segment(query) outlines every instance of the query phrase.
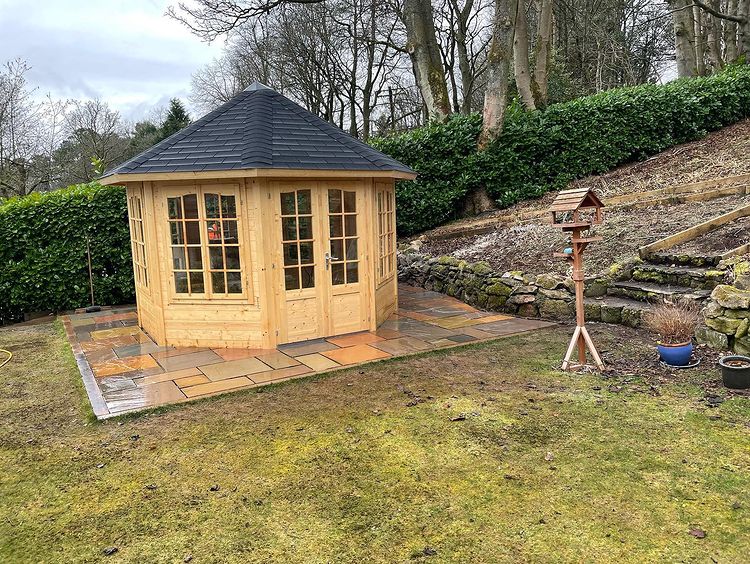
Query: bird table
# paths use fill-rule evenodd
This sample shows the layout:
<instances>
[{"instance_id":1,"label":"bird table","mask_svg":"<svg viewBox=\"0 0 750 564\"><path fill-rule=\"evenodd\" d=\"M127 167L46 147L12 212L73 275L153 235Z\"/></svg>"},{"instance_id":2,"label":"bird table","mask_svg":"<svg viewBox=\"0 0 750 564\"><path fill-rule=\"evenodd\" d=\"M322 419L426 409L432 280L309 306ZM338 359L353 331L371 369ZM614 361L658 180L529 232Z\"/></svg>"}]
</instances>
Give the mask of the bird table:
<instances>
[{"instance_id":1,"label":"bird table","mask_svg":"<svg viewBox=\"0 0 750 564\"><path fill-rule=\"evenodd\" d=\"M562 370L583 368L586 364L586 349L588 349L597 367L603 369L604 365L585 326L583 253L590 243L600 241L601 237L588 234L593 225L601 224L603 220L602 209L604 205L600 199L591 189L573 189L559 192L549 210L552 216L552 225L570 234L571 246L561 253L554 253L553 256L567 260L572 267L572 277L575 287L576 313L576 327L562 364ZM578 351L578 362L576 366L570 362L576 346Z\"/></svg>"}]
</instances>

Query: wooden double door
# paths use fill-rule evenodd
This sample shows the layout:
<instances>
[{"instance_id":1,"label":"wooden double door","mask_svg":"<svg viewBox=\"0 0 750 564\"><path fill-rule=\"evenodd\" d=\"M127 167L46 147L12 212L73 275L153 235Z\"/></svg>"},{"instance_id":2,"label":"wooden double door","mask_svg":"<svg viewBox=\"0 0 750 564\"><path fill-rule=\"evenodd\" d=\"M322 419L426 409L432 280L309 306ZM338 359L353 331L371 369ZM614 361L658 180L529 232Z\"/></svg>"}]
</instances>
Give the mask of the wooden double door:
<instances>
[{"instance_id":1,"label":"wooden double door","mask_svg":"<svg viewBox=\"0 0 750 564\"><path fill-rule=\"evenodd\" d=\"M275 182L271 184L270 196L275 210L273 243L277 314L277 342L281 344L365 330L369 328L367 293L369 277L367 255L369 223L365 211L367 204L364 186L360 183L334 182Z\"/></svg>"}]
</instances>

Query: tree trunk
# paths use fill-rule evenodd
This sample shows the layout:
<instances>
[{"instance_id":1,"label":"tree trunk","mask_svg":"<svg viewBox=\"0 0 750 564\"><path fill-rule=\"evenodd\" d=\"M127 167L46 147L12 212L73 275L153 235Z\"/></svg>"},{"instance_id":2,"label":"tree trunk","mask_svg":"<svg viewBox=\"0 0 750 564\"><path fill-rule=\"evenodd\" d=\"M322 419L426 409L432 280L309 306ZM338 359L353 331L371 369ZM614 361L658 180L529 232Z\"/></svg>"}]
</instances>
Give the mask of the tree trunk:
<instances>
[{"instance_id":1,"label":"tree trunk","mask_svg":"<svg viewBox=\"0 0 750 564\"><path fill-rule=\"evenodd\" d=\"M728 63L732 63L737 59L738 53L737 33L738 29L737 23L729 20L723 20L724 28L725 60ZM738 0L728 0L727 5L727 14L738 14Z\"/></svg>"},{"instance_id":2,"label":"tree trunk","mask_svg":"<svg viewBox=\"0 0 750 564\"><path fill-rule=\"evenodd\" d=\"M704 41L704 37L702 25L702 10L696 5L692 5L694 47L696 60L696 73L700 76L705 75L706 71L705 66L705 52L706 42Z\"/></svg>"},{"instance_id":3,"label":"tree trunk","mask_svg":"<svg viewBox=\"0 0 750 564\"><path fill-rule=\"evenodd\" d=\"M738 26L738 57L744 57L746 64L750 64L750 0L739 0L738 5L738 15L744 18L744 22Z\"/></svg>"},{"instance_id":4,"label":"tree trunk","mask_svg":"<svg viewBox=\"0 0 750 564\"><path fill-rule=\"evenodd\" d=\"M690 0L671 0L670 6L673 11L673 19L675 35L675 50L678 78L691 77L696 75L696 61L694 45L694 30L693 26L691 4Z\"/></svg>"},{"instance_id":5,"label":"tree trunk","mask_svg":"<svg viewBox=\"0 0 750 564\"><path fill-rule=\"evenodd\" d=\"M487 84L485 94L483 113L483 127L478 144L480 151L490 142L498 137L502 131L503 122L508 100L509 72L509 65L513 47L513 17L516 13L518 0L495 0L495 12L493 20L493 32L487 56Z\"/></svg>"},{"instance_id":6,"label":"tree trunk","mask_svg":"<svg viewBox=\"0 0 750 564\"><path fill-rule=\"evenodd\" d=\"M467 0L462 10L460 9L456 0L451 0L452 8L457 17L455 33L456 48L458 56L458 61L461 78L462 94L462 99L460 108L461 114L469 114L471 110L471 102L473 90L474 77L472 71L470 58L467 45L468 20L471 15L474 3L474 0Z\"/></svg>"},{"instance_id":7,"label":"tree trunk","mask_svg":"<svg viewBox=\"0 0 750 564\"><path fill-rule=\"evenodd\" d=\"M451 111L447 85L434 25L432 9L430 0L404 0L403 16L407 34L407 47L412 63L415 79L423 98L429 119L444 121Z\"/></svg>"},{"instance_id":8,"label":"tree trunk","mask_svg":"<svg viewBox=\"0 0 750 564\"><path fill-rule=\"evenodd\" d=\"M532 86L532 90L537 108L541 108L546 106L548 102L548 69L551 58L550 44L553 26L553 0L541 0L538 4L537 25L537 32L535 48L535 65Z\"/></svg>"},{"instance_id":9,"label":"tree trunk","mask_svg":"<svg viewBox=\"0 0 750 564\"><path fill-rule=\"evenodd\" d=\"M707 32L707 44L708 57L712 72L716 72L722 68L724 64L721 52L721 20L705 12L703 12L703 19ZM711 4L718 12L720 8L720 0L712 0Z\"/></svg>"},{"instance_id":10,"label":"tree trunk","mask_svg":"<svg viewBox=\"0 0 750 564\"><path fill-rule=\"evenodd\" d=\"M514 65L515 81L520 96L525 106L529 110L536 110L534 97L532 93L531 80L529 68L529 48L527 18L525 4L525 0L517 0L516 5L516 12L514 20L514 39L513 43Z\"/></svg>"}]
</instances>

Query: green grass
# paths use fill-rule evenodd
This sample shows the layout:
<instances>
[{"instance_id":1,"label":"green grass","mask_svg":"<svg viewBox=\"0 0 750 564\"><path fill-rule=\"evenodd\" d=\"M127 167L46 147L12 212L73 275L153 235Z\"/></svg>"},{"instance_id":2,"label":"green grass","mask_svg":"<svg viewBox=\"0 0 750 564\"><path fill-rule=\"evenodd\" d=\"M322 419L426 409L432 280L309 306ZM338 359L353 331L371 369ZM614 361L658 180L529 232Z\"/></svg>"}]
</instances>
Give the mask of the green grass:
<instances>
[{"instance_id":1,"label":"green grass","mask_svg":"<svg viewBox=\"0 0 750 564\"><path fill-rule=\"evenodd\" d=\"M734 398L711 410L702 403L701 381L716 377L712 369L660 381L658 397L647 393L649 379L567 374L553 370L567 345L568 329L550 330L484 344L376 364L254 391L232 394L103 423L93 422L82 400L82 385L64 337L54 325L0 330L0 345L16 355L0 374L0 562L91 562L96 561L179 562L191 554L194 562L542 562L745 561L750 548L750 399ZM601 330L594 335L611 358L640 346L635 340ZM688 533L693 526L706 530L707 537L699 540ZM102 548L116 545L118 553L104 558ZM407 407L414 393L424 401Z\"/></svg>"}]
</instances>

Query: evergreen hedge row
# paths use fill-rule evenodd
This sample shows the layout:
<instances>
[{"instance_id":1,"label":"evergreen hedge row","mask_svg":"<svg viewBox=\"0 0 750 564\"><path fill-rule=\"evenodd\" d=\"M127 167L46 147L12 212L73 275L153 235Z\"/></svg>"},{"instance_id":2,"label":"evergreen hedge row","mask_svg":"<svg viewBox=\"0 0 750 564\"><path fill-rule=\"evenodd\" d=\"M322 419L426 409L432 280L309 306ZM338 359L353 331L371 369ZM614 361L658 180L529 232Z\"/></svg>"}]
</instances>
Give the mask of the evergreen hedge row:
<instances>
[{"instance_id":1,"label":"evergreen hedge row","mask_svg":"<svg viewBox=\"0 0 750 564\"><path fill-rule=\"evenodd\" d=\"M89 305L90 300L86 245L86 237L89 236L92 259L95 302L108 305L134 302L133 275L125 192L123 187L106 187L93 183L74 186L51 192L10 199L0 204L0 324L20 320L25 312L50 310L57 311Z\"/></svg>"},{"instance_id":2,"label":"evergreen hedge row","mask_svg":"<svg viewBox=\"0 0 750 564\"><path fill-rule=\"evenodd\" d=\"M480 115L454 116L443 124L434 124L402 134L377 139L372 142L377 148L410 166L421 175L414 181L400 182L397 189L398 228L401 235L408 235L437 226L457 216L466 195L472 190L484 186L501 207L563 188L573 179L604 172L629 161L642 159L675 145L697 139L709 132L750 116L750 66L742 65L709 77L678 80L664 85L649 84L612 90L551 106L544 111L526 112L514 104L509 110L502 135L481 153L475 150L481 127Z\"/></svg>"}]
</instances>

